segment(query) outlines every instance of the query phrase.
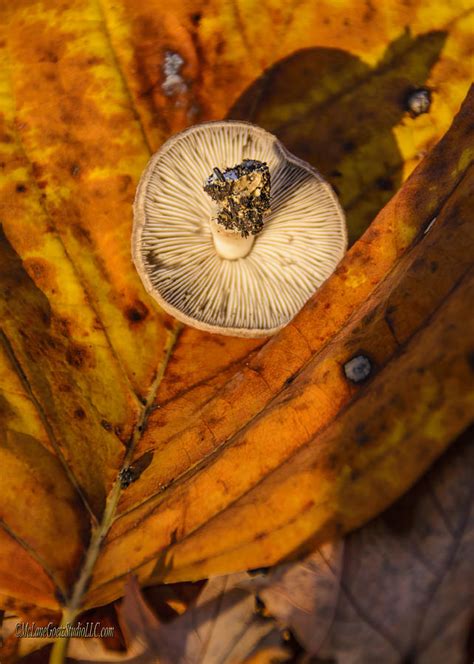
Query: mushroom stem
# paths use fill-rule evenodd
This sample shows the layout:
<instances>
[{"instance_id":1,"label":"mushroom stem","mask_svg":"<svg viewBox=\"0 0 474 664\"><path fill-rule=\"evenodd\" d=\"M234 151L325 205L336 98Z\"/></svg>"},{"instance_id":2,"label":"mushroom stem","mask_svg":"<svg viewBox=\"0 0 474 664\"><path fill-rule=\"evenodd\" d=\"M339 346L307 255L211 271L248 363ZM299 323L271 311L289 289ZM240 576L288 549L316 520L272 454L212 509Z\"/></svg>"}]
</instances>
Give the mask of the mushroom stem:
<instances>
[{"instance_id":1,"label":"mushroom stem","mask_svg":"<svg viewBox=\"0 0 474 664\"><path fill-rule=\"evenodd\" d=\"M269 209L270 201L270 173L266 163L255 160L246 159L240 164L222 171L216 166L204 185L204 189L217 204L217 210L215 216L209 221L217 253L224 258L231 260L245 257L250 251L253 245L256 235L262 230L264 213Z\"/></svg>"},{"instance_id":2,"label":"mushroom stem","mask_svg":"<svg viewBox=\"0 0 474 664\"><path fill-rule=\"evenodd\" d=\"M246 237L242 237L240 231L227 229L218 222L216 218L210 219L210 226L213 237L214 245L217 252L221 257L230 260L235 260L239 258L243 258L248 255L255 241L255 235L250 234Z\"/></svg>"}]
</instances>

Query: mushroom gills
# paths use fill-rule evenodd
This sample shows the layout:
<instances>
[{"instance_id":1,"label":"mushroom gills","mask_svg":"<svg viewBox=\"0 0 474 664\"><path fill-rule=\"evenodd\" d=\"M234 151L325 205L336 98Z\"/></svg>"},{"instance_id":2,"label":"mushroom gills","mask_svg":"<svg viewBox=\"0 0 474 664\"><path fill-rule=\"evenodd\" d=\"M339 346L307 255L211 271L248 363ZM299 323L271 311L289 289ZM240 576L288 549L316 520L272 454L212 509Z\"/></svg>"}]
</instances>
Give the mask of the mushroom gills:
<instances>
[{"instance_id":1,"label":"mushroom gills","mask_svg":"<svg viewBox=\"0 0 474 664\"><path fill-rule=\"evenodd\" d=\"M312 166L290 154L275 136L256 126L240 121L217 121L193 126L170 138L151 159L141 178L135 199L132 244L133 259L146 289L163 309L183 322L209 332L244 337L266 337L282 330L334 270L346 250L347 236L343 212L331 187Z\"/></svg>"}]
</instances>

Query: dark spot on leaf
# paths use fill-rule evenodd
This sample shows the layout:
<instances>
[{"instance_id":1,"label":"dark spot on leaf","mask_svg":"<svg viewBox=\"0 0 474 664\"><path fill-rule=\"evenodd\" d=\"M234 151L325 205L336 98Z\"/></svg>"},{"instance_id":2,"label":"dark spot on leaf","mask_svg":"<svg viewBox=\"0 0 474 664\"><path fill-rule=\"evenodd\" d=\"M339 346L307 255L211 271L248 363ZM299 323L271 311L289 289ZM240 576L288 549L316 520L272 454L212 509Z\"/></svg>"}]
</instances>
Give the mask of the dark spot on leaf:
<instances>
[{"instance_id":1,"label":"dark spot on leaf","mask_svg":"<svg viewBox=\"0 0 474 664\"><path fill-rule=\"evenodd\" d=\"M16 185L16 191L19 193L24 193L27 189L25 185L20 183Z\"/></svg>"},{"instance_id":2,"label":"dark spot on leaf","mask_svg":"<svg viewBox=\"0 0 474 664\"><path fill-rule=\"evenodd\" d=\"M339 460L338 456L336 454L332 453L333 454L328 454L325 465L328 470L331 471L335 470L338 466Z\"/></svg>"},{"instance_id":3,"label":"dark spot on leaf","mask_svg":"<svg viewBox=\"0 0 474 664\"><path fill-rule=\"evenodd\" d=\"M352 382L359 383L368 379L372 372L372 364L370 360L366 355L358 354L345 363L343 369L346 378Z\"/></svg>"},{"instance_id":4,"label":"dark spot on leaf","mask_svg":"<svg viewBox=\"0 0 474 664\"><path fill-rule=\"evenodd\" d=\"M355 428L355 439L356 443L360 446L364 445L370 441L370 436L367 432L365 423L358 423Z\"/></svg>"},{"instance_id":5,"label":"dark spot on leaf","mask_svg":"<svg viewBox=\"0 0 474 664\"><path fill-rule=\"evenodd\" d=\"M36 281L40 279L45 276L47 272L48 266L47 262L40 259L30 260L25 261L25 265L30 273Z\"/></svg>"},{"instance_id":6,"label":"dark spot on leaf","mask_svg":"<svg viewBox=\"0 0 474 664\"><path fill-rule=\"evenodd\" d=\"M133 306L129 307L126 311L126 315L129 320L133 323L137 323L143 321L147 316L149 312L145 304L138 300L136 300Z\"/></svg>"},{"instance_id":7,"label":"dark spot on leaf","mask_svg":"<svg viewBox=\"0 0 474 664\"><path fill-rule=\"evenodd\" d=\"M120 482L123 489L127 488L130 484L138 480L141 475L150 464L153 457L153 451L148 451L133 464L122 469L119 475Z\"/></svg>"},{"instance_id":8,"label":"dark spot on leaf","mask_svg":"<svg viewBox=\"0 0 474 664\"><path fill-rule=\"evenodd\" d=\"M92 245L92 241L90 232L78 223L74 223L76 224L71 224L71 228L76 238L84 244Z\"/></svg>"},{"instance_id":9,"label":"dark spot on leaf","mask_svg":"<svg viewBox=\"0 0 474 664\"><path fill-rule=\"evenodd\" d=\"M438 263L436 261L432 261L430 264L430 269L432 273L436 272L438 268Z\"/></svg>"},{"instance_id":10,"label":"dark spot on leaf","mask_svg":"<svg viewBox=\"0 0 474 664\"><path fill-rule=\"evenodd\" d=\"M383 191L390 191L394 188L394 184L392 179L389 177L379 177L375 182L375 183L378 188L379 189Z\"/></svg>"},{"instance_id":11,"label":"dark spot on leaf","mask_svg":"<svg viewBox=\"0 0 474 664\"><path fill-rule=\"evenodd\" d=\"M78 419L83 419L87 416L86 415L85 411L81 408L79 406L74 412L74 416Z\"/></svg>"},{"instance_id":12,"label":"dark spot on leaf","mask_svg":"<svg viewBox=\"0 0 474 664\"><path fill-rule=\"evenodd\" d=\"M202 13L200 12L196 12L191 15L191 20L193 24L197 26L200 22L202 17Z\"/></svg>"},{"instance_id":13,"label":"dark spot on leaf","mask_svg":"<svg viewBox=\"0 0 474 664\"><path fill-rule=\"evenodd\" d=\"M88 58L87 57L86 63L87 65L92 66L96 65L103 64L104 60L103 58L96 56L92 56Z\"/></svg>"},{"instance_id":14,"label":"dark spot on leaf","mask_svg":"<svg viewBox=\"0 0 474 664\"><path fill-rule=\"evenodd\" d=\"M362 474L360 471L353 469L351 469L350 478L351 481L355 481L359 479L360 478Z\"/></svg>"},{"instance_id":15,"label":"dark spot on leaf","mask_svg":"<svg viewBox=\"0 0 474 664\"><path fill-rule=\"evenodd\" d=\"M44 59L41 59L53 63L57 63L58 61L58 55L52 51L46 51Z\"/></svg>"},{"instance_id":16,"label":"dark spot on leaf","mask_svg":"<svg viewBox=\"0 0 474 664\"><path fill-rule=\"evenodd\" d=\"M122 489L126 489L134 480L133 472L132 468L128 466L128 467L123 468L120 472L119 476L120 484Z\"/></svg>"},{"instance_id":17,"label":"dark spot on leaf","mask_svg":"<svg viewBox=\"0 0 474 664\"><path fill-rule=\"evenodd\" d=\"M43 167L39 164L36 162L32 162L31 168L32 167L33 176L36 178L40 178L43 174Z\"/></svg>"},{"instance_id":18,"label":"dark spot on leaf","mask_svg":"<svg viewBox=\"0 0 474 664\"><path fill-rule=\"evenodd\" d=\"M362 318L362 324L365 326L370 324L374 319L376 315L376 311L375 309L371 311Z\"/></svg>"},{"instance_id":19,"label":"dark spot on leaf","mask_svg":"<svg viewBox=\"0 0 474 664\"><path fill-rule=\"evenodd\" d=\"M220 422L221 422L222 418L221 417L214 414L215 415L209 415L206 419L206 425L204 429L206 431L210 428L214 427L214 426Z\"/></svg>"},{"instance_id":20,"label":"dark spot on leaf","mask_svg":"<svg viewBox=\"0 0 474 664\"><path fill-rule=\"evenodd\" d=\"M395 313L397 309L396 306L392 305L389 305L386 310L386 314L390 316L394 314Z\"/></svg>"},{"instance_id":21,"label":"dark spot on leaf","mask_svg":"<svg viewBox=\"0 0 474 664\"><path fill-rule=\"evenodd\" d=\"M84 364L88 358L88 353L86 349L82 347L76 346L71 345L66 352L66 361L72 366L77 368L81 368Z\"/></svg>"},{"instance_id":22,"label":"dark spot on leaf","mask_svg":"<svg viewBox=\"0 0 474 664\"><path fill-rule=\"evenodd\" d=\"M427 88L419 88L411 89L407 94L405 100L405 108L410 114L412 118L414 118L422 114L429 112L432 100L431 91Z\"/></svg>"},{"instance_id":23,"label":"dark spot on leaf","mask_svg":"<svg viewBox=\"0 0 474 664\"><path fill-rule=\"evenodd\" d=\"M105 430L109 432L112 431L113 427L112 426L107 420L103 419L101 421L101 425Z\"/></svg>"},{"instance_id":24,"label":"dark spot on leaf","mask_svg":"<svg viewBox=\"0 0 474 664\"><path fill-rule=\"evenodd\" d=\"M73 163L70 168L70 172L73 177L77 177L80 173L80 167L77 163Z\"/></svg>"}]
</instances>

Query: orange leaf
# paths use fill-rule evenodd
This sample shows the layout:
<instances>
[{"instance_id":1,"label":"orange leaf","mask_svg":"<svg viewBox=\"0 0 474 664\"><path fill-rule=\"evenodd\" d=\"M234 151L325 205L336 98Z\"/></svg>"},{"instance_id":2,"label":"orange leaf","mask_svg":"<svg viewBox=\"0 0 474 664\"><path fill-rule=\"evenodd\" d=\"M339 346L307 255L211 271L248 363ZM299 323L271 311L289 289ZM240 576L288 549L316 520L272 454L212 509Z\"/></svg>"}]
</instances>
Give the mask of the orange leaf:
<instances>
[{"instance_id":1,"label":"orange leaf","mask_svg":"<svg viewBox=\"0 0 474 664\"><path fill-rule=\"evenodd\" d=\"M51 611L63 607L65 623L83 609L120 597L127 574L134 569L142 584L189 579L272 564L363 523L402 494L468 423L472 409L472 236L469 201L472 185L470 118L474 104L472 91L451 129L377 217L330 278L290 325L270 341L223 338L180 327L148 298L130 260L131 207L136 184L151 152L171 133L197 121L230 115L254 119L283 137L294 151L322 169L340 191L354 241L426 151L445 132L465 93L470 73L467 63L469 8L457 3L432 11L417 5L402 9L396 1L360 14L348 0L337 6L304 2L296 10L278 2L190 3L72 0L64 2L23 0L0 4L8 26L1 49L0 95L2 150L0 266L1 322L0 387L2 485L0 604L25 614L35 605ZM418 117L408 114L407 94L424 85L432 92L432 110ZM368 372L365 382L354 382L354 367Z\"/></svg>"}]
</instances>

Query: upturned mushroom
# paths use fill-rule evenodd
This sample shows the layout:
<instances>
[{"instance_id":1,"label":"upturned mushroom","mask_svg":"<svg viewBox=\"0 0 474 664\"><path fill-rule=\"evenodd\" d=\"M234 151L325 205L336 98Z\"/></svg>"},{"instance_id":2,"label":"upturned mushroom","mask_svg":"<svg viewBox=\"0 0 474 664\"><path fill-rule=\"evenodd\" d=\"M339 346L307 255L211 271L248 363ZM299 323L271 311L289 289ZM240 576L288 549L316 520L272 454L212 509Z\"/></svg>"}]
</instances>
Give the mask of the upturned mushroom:
<instances>
[{"instance_id":1,"label":"upturned mushroom","mask_svg":"<svg viewBox=\"0 0 474 664\"><path fill-rule=\"evenodd\" d=\"M196 125L170 138L151 159L141 178L135 199L132 244L133 259L146 289L166 311L185 323L207 331L236 336L261 337L274 334L287 324L333 271L345 252L347 241L344 214L331 187L313 167L289 153L275 136L260 128L241 121L220 121Z\"/></svg>"}]
</instances>

